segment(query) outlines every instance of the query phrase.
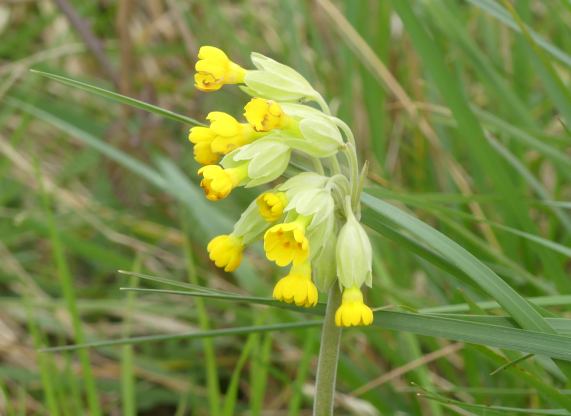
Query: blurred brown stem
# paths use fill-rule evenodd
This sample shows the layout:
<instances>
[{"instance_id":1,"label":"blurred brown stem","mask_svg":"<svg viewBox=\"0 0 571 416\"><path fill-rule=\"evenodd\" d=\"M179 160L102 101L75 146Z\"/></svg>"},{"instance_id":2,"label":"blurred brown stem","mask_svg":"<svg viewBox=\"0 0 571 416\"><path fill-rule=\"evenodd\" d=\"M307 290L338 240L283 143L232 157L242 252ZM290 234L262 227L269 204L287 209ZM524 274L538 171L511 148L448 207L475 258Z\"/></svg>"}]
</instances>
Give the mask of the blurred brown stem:
<instances>
[{"instance_id":1,"label":"blurred brown stem","mask_svg":"<svg viewBox=\"0 0 571 416\"><path fill-rule=\"evenodd\" d=\"M102 43L95 35L91 29L90 24L81 17L67 0L54 0L54 2L79 34L81 38L88 48L93 54L96 59L108 78L112 80L115 85L119 86L119 79L110 61L105 54Z\"/></svg>"},{"instance_id":2,"label":"blurred brown stem","mask_svg":"<svg viewBox=\"0 0 571 416\"><path fill-rule=\"evenodd\" d=\"M119 90L123 95L131 95L131 80L133 73L134 62L132 42L129 31L132 8L133 4L131 0L121 0L118 4L117 18L116 19L117 30L119 37L120 61L120 67Z\"/></svg>"}]
</instances>

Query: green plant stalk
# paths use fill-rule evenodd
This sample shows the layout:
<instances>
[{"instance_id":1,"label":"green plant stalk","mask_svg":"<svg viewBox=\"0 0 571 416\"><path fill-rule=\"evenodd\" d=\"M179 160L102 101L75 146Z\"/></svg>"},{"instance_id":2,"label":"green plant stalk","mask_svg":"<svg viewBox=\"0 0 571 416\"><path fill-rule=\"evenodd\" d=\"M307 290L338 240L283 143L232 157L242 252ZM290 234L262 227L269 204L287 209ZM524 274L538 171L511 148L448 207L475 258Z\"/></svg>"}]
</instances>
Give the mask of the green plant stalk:
<instances>
[{"instance_id":1,"label":"green plant stalk","mask_svg":"<svg viewBox=\"0 0 571 416\"><path fill-rule=\"evenodd\" d=\"M57 225L55 215L52 210L50 197L44 187L38 163L36 160L36 180L38 181L42 198L43 206L48 222L53 257L61 287L67 311L71 319L71 323L72 331L75 341L80 344L85 342L85 337L82 324L77 305L76 297L71 274L64 252L63 246ZM78 354L81 367L85 391L90 415L94 416L98 416L102 414L100 401L95 378L92 368L88 351L80 351Z\"/></svg>"},{"instance_id":2,"label":"green plant stalk","mask_svg":"<svg viewBox=\"0 0 571 416\"><path fill-rule=\"evenodd\" d=\"M209 406L211 414L220 414L221 396L218 373L218 368L216 362L216 356L214 344L211 339L205 339L202 341L205 358L206 374L208 397ZM188 280L196 286L199 282L192 252L192 248L188 236L188 231L189 225L185 215L186 211L182 209L182 226L186 236L184 240L184 250L187 269ZM204 330L210 329L210 322L203 299L195 299L195 303L197 311L200 328Z\"/></svg>"},{"instance_id":3,"label":"green plant stalk","mask_svg":"<svg viewBox=\"0 0 571 416\"><path fill-rule=\"evenodd\" d=\"M259 340L258 350L252 352L252 356L257 358L250 364L251 384L250 410L251 416L258 416L262 414L263 410L265 392L268 384L268 372L270 365L270 357L272 350L272 333L267 333Z\"/></svg>"},{"instance_id":4,"label":"green plant stalk","mask_svg":"<svg viewBox=\"0 0 571 416\"><path fill-rule=\"evenodd\" d=\"M329 292L324 322L322 328L321 340L316 379L316 386L313 415L316 416L328 416L333 414L334 397L339 353L340 340L342 329L335 325L335 311L339 307L341 299L341 293L336 283L333 283Z\"/></svg>"},{"instance_id":5,"label":"green plant stalk","mask_svg":"<svg viewBox=\"0 0 571 416\"><path fill-rule=\"evenodd\" d=\"M55 378L50 365L52 358L45 354L38 354L37 359L38 367L43 390L44 402L48 410L50 415L59 416L60 412L57 404L57 400L54 383ZM34 315L33 305L30 304L29 294L27 294L23 301L28 319L28 326L35 348L37 349L44 345L40 331L37 324L37 319Z\"/></svg>"},{"instance_id":6,"label":"green plant stalk","mask_svg":"<svg viewBox=\"0 0 571 416\"><path fill-rule=\"evenodd\" d=\"M222 415L227 416L231 416L235 414L235 410L237 399L239 384L243 368L251 354L257 341L258 335L257 333L251 333L248 337L246 342L239 357L231 377L229 386L226 392L222 411ZM263 320L263 314L262 318L256 319L256 324L260 324Z\"/></svg>"},{"instance_id":7,"label":"green plant stalk","mask_svg":"<svg viewBox=\"0 0 571 416\"><path fill-rule=\"evenodd\" d=\"M316 331L306 331L305 340L303 348L303 354L298 366L297 375L292 386L292 395L288 407L288 416L294 416L299 415L302 402L302 387L308 375L315 345L317 340L317 335Z\"/></svg>"},{"instance_id":8,"label":"green plant stalk","mask_svg":"<svg viewBox=\"0 0 571 416\"><path fill-rule=\"evenodd\" d=\"M122 416L133 416L137 414L136 403L136 396L134 366L134 354L132 345L124 345L121 350L121 375L120 379L121 383L121 392ZM126 301L126 316L123 324L122 335L127 338L130 335L135 297L136 292L127 292ZM141 272L141 261L140 256L137 256L134 263L133 268L133 272ZM138 286L138 277L131 275L129 281L130 286Z\"/></svg>"}]
</instances>

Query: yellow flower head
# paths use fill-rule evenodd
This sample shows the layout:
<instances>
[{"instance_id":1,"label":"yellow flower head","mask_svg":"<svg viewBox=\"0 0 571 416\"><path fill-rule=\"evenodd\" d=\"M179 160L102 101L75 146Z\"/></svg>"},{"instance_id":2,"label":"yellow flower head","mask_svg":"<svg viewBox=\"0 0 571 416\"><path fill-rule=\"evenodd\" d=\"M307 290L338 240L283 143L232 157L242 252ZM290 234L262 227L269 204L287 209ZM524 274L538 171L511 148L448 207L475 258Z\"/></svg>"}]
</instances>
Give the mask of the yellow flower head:
<instances>
[{"instance_id":1,"label":"yellow flower head","mask_svg":"<svg viewBox=\"0 0 571 416\"><path fill-rule=\"evenodd\" d=\"M345 288L342 297L342 302L335 314L335 324L340 327L361 326L371 325L373 321L373 314L371 309L363 303L363 295L358 287L353 287L349 288Z\"/></svg>"},{"instance_id":2,"label":"yellow flower head","mask_svg":"<svg viewBox=\"0 0 571 416\"><path fill-rule=\"evenodd\" d=\"M209 165L217 163L220 159L220 155L212 151L211 144L215 137L214 133L208 127L194 127L190 129L188 138L194 145L194 157L197 162L203 165Z\"/></svg>"},{"instance_id":3,"label":"yellow flower head","mask_svg":"<svg viewBox=\"0 0 571 416\"><path fill-rule=\"evenodd\" d=\"M241 262L243 253L244 246L242 238L231 234L229 235L221 235L214 238L210 241L207 247L210 259L214 262L217 267L222 268L227 272L231 272L237 269Z\"/></svg>"},{"instance_id":4,"label":"yellow flower head","mask_svg":"<svg viewBox=\"0 0 571 416\"><path fill-rule=\"evenodd\" d=\"M198 170L198 174L204 176L200 184L204 191L207 199L213 201L217 201L226 198L236 186L238 186L247 176L247 163L235 168L224 169L218 165L210 165L204 166Z\"/></svg>"},{"instance_id":5,"label":"yellow flower head","mask_svg":"<svg viewBox=\"0 0 571 416\"><path fill-rule=\"evenodd\" d=\"M273 101L259 98L253 98L244 108L245 111L244 116L252 127L259 132L267 132L273 129L286 127L288 119L279 104Z\"/></svg>"},{"instance_id":6,"label":"yellow flower head","mask_svg":"<svg viewBox=\"0 0 571 416\"><path fill-rule=\"evenodd\" d=\"M226 154L235 149L251 142L259 136L248 123L239 123L235 118L228 114L221 112L210 112L207 117L211 124L209 129L212 135L211 147L213 152L221 154Z\"/></svg>"},{"instance_id":7,"label":"yellow flower head","mask_svg":"<svg viewBox=\"0 0 571 416\"><path fill-rule=\"evenodd\" d=\"M268 222L273 222L279 219L282 215L285 208L287 204L287 200L286 196L284 192L265 192L258 196L256 202L258 206L260 215Z\"/></svg>"},{"instance_id":8,"label":"yellow flower head","mask_svg":"<svg viewBox=\"0 0 571 416\"><path fill-rule=\"evenodd\" d=\"M318 299L318 292L316 287L311 280L311 268L309 262L305 262L301 264L292 266L289 274L279 280L274 289L273 294L273 298L280 301L288 303L294 303L298 306L309 307L316 306Z\"/></svg>"},{"instance_id":9,"label":"yellow flower head","mask_svg":"<svg viewBox=\"0 0 571 416\"><path fill-rule=\"evenodd\" d=\"M243 83L246 72L243 68L231 61L223 51L215 47L209 46L204 46L199 49L198 57L199 59L195 66L196 73L194 77L196 88L202 91L215 91L219 89L225 84L236 84Z\"/></svg>"},{"instance_id":10,"label":"yellow flower head","mask_svg":"<svg viewBox=\"0 0 571 416\"><path fill-rule=\"evenodd\" d=\"M264 236L264 248L267 258L275 262L279 266L283 267L293 262L294 265L298 265L306 261L309 255L309 243L305 233L306 227L310 220L310 217L298 216L296 220L291 222L278 224L267 230Z\"/></svg>"}]
</instances>

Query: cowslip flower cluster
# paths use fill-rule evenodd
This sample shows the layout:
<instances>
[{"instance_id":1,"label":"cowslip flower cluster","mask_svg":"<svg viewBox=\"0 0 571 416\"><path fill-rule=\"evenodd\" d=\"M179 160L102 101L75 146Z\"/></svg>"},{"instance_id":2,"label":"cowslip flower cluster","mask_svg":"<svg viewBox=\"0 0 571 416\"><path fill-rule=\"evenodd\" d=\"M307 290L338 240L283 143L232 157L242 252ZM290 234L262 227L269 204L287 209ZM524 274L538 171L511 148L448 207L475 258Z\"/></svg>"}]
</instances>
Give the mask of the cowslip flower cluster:
<instances>
[{"instance_id":1,"label":"cowslip flower cluster","mask_svg":"<svg viewBox=\"0 0 571 416\"><path fill-rule=\"evenodd\" d=\"M226 113L215 111L207 114L208 127L192 127L188 138L194 145L194 158L202 166L198 171L206 198L212 201L224 200L237 186L252 187L269 184L274 186L260 194L243 213L230 234L217 236L207 246L210 258L217 266L230 273L239 267L246 246L261 239L266 257L280 267L289 267L289 272L276 283L273 292L274 299L304 307L311 307L317 304L320 291L328 291L337 279L342 295L341 304L336 312L335 321L338 326L370 325L373 320L373 312L364 302L361 286L372 284L372 249L366 233L359 221L360 211L359 198L366 169L359 171L353 134L345 123L332 115L325 101L303 76L291 68L257 53L250 54L255 69L245 69L230 60L224 52L212 46L202 46L199 51L195 77L195 88L208 92L218 90L227 84L239 84L242 90L253 98L244 105L244 123ZM307 171L291 176L292 166ZM280 184L274 184L277 179L286 174L290 178ZM319 108L305 104L314 102Z\"/></svg>"}]
</instances>

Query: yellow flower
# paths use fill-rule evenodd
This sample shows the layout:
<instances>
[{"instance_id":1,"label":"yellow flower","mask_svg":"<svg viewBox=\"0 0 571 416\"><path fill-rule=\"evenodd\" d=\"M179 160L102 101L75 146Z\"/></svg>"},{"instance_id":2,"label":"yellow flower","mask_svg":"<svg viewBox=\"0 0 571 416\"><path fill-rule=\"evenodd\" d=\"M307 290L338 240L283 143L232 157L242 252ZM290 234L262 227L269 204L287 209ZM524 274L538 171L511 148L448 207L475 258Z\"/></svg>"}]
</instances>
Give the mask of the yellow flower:
<instances>
[{"instance_id":1,"label":"yellow flower","mask_svg":"<svg viewBox=\"0 0 571 416\"><path fill-rule=\"evenodd\" d=\"M210 131L213 136L211 143L211 147L213 152L221 154L226 154L237 148L249 143L262 136L253 129L248 123L239 123L235 118L228 114L221 112L210 112L207 117L210 122Z\"/></svg>"},{"instance_id":2,"label":"yellow flower","mask_svg":"<svg viewBox=\"0 0 571 416\"><path fill-rule=\"evenodd\" d=\"M305 230L311 218L299 215L297 219L291 222L278 224L267 230L264 236L264 249L269 260L275 261L276 264L282 267L286 266L292 262L296 266L307 260L309 253L309 243L305 234Z\"/></svg>"},{"instance_id":3,"label":"yellow flower","mask_svg":"<svg viewBox=\"0 0 571 416\"><path fill-rule=\"evenodd\" d=\"M267 132L273 129L284 129L290 122L289 116L285 115L279 104L273 101L259 98L253 98L244 108L244 116L252 127L259 132Z\"/></svg>"},{"instance_id":4,"label":"yellow flower","mask_svg":"<svg viewBox=\"0 0 571 416\"><path fill-rule=\"evenodd\" d=\"M199 49L198 57L199 59L195 66L196 73L194 77L196 88L202 91L215 91L219 89L225 84L236 84L243 83L246 74L246 70L231 61L223 51L215 47L209 46L204 46Z\"/></svg>"},{"instance_id":5,"label":"yellow flower","mask_svg":"<svg viewBox=\"0 0 571 416\"><path fill-rule=\"evenodd\" d=\"M239 123L235 118L228 114L221 112L210 112L207 117L210 122L210 127L194 127L190 129L188 138L194 145L194 152L195 160L201 164L205 165L209 165L217 163L222 155L226 154L237 148L249 143L263 135L257 132L247 123Z\"/></svg>"},{"instance_id":6,"label":"yellow flower","mask_svg":"<svg viewBox=\"0 0 571 416\"><path fill-rule=\"evenodd\" d=\"M287 204L287 200L286 196L284 192L265 192L258 196L256 202L258 206L260 215L268 222L273 222L279 219L282 215L285 208Z\"/></svg>"},{"instance_id":7,"label":"yellow flower","mask_svg":"<svg viewBox=\"0 0 571 416\"><path fill-rule=\"evenodd\" d=\"M370 325L373 321L373 314L371 309L363 303L363 297L362 293L358 287L353 287L349 288L345 288L342 297L342 302L335 314L335 321L336 325L341 327L360 326L365 326Z\"/></svg>"},{"instance_id":8,"label":"yellow flower","mask_svg":"<svg viewBox=\"0 0 571 416\"><path fill-rule=\"evenodd\" d=\"M235 168L224 169L218 165L210 165L204 166L198 170L198 174L204 176L200 184L204 191L207 199L214 201L226 198L236 186L238 186L247 176L247 163L245 163Z\"/></svg>"},{"instance_id":9,"label":"yellow flower","mask_svg":"<svg viewBox=\"0 0 571 416\"><path fill-rule=\"evenodd\" d=\"M280 301L288 303L294 303L298 306L309 307L316 306L318 299L318 292L316 287L311 280L311 268L309 262L305 262L299 265L293 265L288 275L280 279L276 285L273 292L273 298Z\"/></svg>"},{"instance_id":10,"label":"yellow flower","mask_svg":"<svg viewBox=\"0 0 571 416\"><path fill-rule=\"evenodd\" d=\"M215 137L214 133L208 127L194 127L190 129L188 138L194 145L194 157L197 162L203 165L211 165L216 163L220 160L220 155L212 151L211 144Z\"/></svg>"},{"instance_id":11,"label":"yellow flower","mask_svg":"<svg viewBox=\"0 0 571 416\"><path fill-rule=\"evenodd\" d=\"M229 235L221 235L214 238L210 241L207 247L210 259L214 262L217 267L222 268L227 272L231 272L237 269L241 262L243 253L244 246L242 238L231 234Z\"/></svg>"}]
</instances>

